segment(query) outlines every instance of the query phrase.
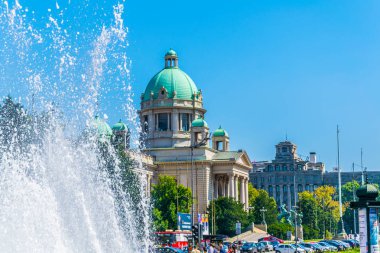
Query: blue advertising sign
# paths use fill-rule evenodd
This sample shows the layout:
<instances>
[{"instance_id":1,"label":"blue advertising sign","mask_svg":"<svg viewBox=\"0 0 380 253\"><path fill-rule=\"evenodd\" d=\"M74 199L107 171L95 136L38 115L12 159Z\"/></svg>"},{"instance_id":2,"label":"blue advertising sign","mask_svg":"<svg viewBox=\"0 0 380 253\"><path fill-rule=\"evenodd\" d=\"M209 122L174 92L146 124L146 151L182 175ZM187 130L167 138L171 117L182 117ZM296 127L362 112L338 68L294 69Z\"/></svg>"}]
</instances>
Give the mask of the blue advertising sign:
<instances>
[{"instance_id":1,"label":"blue advertising sign","mask_svg":"<svg viewBox=\"0 0 380 253\"><path fill-rule=\"evenodd\" d=\"M182 213L178 212L177 214L177 218L178 230L187 230L191 231L192 228L191 227L192 222L191 221L191 214L186 213Z\"/></svg>"},{"instance_id":2,"label":"blue advertising sign","mask_svg":"<svg viewBox=\"0 0 380 253\"><path fill-rule=\"evenodd\" d=\"M378 220L377 210L374 208L370 208L369 211L369 215L370 233L370 242L371 252L374 253L379 253L378 235L379 231Z\"/></svg>"}]
</instances>

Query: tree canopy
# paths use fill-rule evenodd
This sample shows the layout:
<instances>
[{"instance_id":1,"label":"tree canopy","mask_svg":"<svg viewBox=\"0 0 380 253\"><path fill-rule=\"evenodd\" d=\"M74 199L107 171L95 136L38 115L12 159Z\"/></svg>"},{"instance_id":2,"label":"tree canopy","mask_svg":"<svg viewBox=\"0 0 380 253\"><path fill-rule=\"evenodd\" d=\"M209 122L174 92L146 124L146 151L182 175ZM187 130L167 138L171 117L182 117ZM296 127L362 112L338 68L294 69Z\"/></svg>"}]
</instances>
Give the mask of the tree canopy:
<instances>
[{"instance_id":1,"label":"tree canopy","mask_svg":"<svg viewBox=\"0 0 380 253\"><path fill-rule=\"evenodd\" d=\"M177 229L177 212L189 213L191 209L192 201L192 196L190 188L188 188L182 185L177 183L174 177L161 175L158 180L158 183L152 186L151 198L153 205L153 212L152 210L154 224L156 230Z\"/></svg>"},{"instance_id":2,"label":"tree canopy","mask_svg":"<svg viewBox=\"0 0 380 253\"><path fill-rule=\"evenodd\" d=\"M217 234L222 234L230 236L234 236L236 227L235 226L238 221L241 223L242 228L247 227L248 223L247 214L244 209L244 204L237 201L232 198L224 197L220 197L212 202L210 206L209 210L211 214L211 206L213 205L215 209L215 218L216 224L210 224L215 226L215 230Z\"/></svg>"}]
</instances>

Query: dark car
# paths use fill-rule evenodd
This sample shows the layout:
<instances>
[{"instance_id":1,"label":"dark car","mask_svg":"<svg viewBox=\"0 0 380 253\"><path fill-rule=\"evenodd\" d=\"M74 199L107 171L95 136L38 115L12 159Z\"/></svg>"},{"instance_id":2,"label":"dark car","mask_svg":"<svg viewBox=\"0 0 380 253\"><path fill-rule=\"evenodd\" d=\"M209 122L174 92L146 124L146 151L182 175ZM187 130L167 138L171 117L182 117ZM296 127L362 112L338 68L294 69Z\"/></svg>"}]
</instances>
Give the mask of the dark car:
<instances>
[{"instance_id":1,"label":"dark car","mask_svg":"<svg viewBox=\"0 0 380 253\"><path fill-rule=\"evenodd\" d=\"M324 242L330 245L334 246L339 250L337 251L341 251L345 250L345 247L343 245L331 240L323 240L320 242Z\"/></svg>"},{"instance_id":2,"label":"dark car","mask_svg":"<svg viewBox=\"0 0 380 253\"><path fill-rule=\"evenodd\" d=\"M320 246L316 245L317 244L307 243L300 243L300 245L306 247L306 248L310 248L315 252L322 253L323 251Z\"/></svg>"},{"instance_id":3,"label":"dark car","mask_svg":"<svg viewBox=\"0 0 380 253\"><path fill-rule=\"evenodd\" d=\"M157 253L185 253L185 252L177 248L169 247L162 247L158 248L154 251Z\"/></svg>"},{"instance_id":4,"label":"dark car","mask_svg":"<svg viewBox=\"0 0 380 253\"><path fill-rule=\"evenodd\" d=\"M356 243L352 240L347 240L349 239L345 240L340 240L342 241L349 244L352 248L356 247Z\"/></svg>"},{"instance_id":5,"label":"dark car","mask_svg":"<svg viewBox=\"0 0 380 253\"><path fill-rule=\"evenodd\" d=\"M252 242L248 242L244 244L243 244L241 248L240 247L240 252L243 253L259 253L263 251L263 247L262 249L261 245L260 245Z\"/></svg>"},{"instance_id":6,"label":"dark car","mask_svg":"<svg viewBox=\"0 0 380 253\"><path fill-rule=\"evenodd\" d=\"M275 249L280 243L277 241L271 241L270 244L273 245L273 249Z\"/></svg>"}]
</instances>

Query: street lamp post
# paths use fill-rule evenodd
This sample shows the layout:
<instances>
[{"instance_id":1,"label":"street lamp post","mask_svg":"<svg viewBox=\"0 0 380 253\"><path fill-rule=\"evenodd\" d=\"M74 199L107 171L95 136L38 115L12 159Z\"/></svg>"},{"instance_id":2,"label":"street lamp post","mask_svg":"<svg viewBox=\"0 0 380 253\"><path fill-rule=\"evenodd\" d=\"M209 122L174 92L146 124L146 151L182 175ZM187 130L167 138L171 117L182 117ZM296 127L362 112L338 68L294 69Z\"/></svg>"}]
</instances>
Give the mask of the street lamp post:
<instances>
[{"instance_id":1,"label":"street lamp post","mask_svg":"<svg viewBox=\"0 0 380 253\"><path fill-rule=\"evenodd\" d=\"M208 134L206 134L206 135L200 142L192 144L190 147L191 153L191 190L192 196L191 215L191 220L192 228L194 225L194 204L195 200L194 191L194 158L193 160L194 153L194 149L206 145L208 140L210 139ZM192 242L194 246L194 238L192 238ZM197 195L198 197L198 193L197 191ZM197 200L197 204L198 206L198 202Z\"/></svg>"},{"instance_id":2,"label":"street lamp post","mask_svg":"<svg viewBox=\"0 0 380 253\"><path fill-rule=\"evenodd\" d=\"M265 231L267 234L267 225L265 219L265 212L268 210L264 208L264 207L260 209L260 212L262 213L263 223L264 227L265 225Z\"/></svg>"}]
</instances>

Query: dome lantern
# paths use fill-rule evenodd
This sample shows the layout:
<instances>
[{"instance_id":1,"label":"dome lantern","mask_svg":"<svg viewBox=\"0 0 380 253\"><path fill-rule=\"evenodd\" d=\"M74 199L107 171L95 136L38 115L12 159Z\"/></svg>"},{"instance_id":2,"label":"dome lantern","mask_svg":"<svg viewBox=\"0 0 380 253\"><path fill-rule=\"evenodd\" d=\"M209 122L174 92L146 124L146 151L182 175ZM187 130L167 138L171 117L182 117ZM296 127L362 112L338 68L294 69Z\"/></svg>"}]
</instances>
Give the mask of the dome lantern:
<instances>
[{"instance_id":1,"label":"dome lantern","mask_svg":"<svg viewBox=\"0 0 380 253\"><path fill-rule=\"evenodd\" d=\"M178 57L176 52L172 49L170 49L165 55L165 68L178 68Z\"/></svg>"}]
</instances>

